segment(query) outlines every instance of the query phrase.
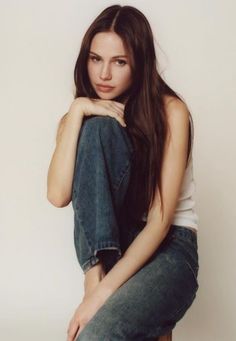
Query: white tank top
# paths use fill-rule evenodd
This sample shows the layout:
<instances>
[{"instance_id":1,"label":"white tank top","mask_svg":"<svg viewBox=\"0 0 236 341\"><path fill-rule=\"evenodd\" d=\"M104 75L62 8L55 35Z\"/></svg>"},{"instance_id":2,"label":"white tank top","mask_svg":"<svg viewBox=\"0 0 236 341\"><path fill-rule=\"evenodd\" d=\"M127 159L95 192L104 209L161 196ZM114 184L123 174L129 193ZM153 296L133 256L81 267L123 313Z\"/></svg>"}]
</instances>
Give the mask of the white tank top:
<instances>
[{"instance_id":1,"label":"white tank top","mask_svg":"<svg viewBox=\"0 0 236 341\"><path fill-rule=\"evenodd\" d=\"M189 227L198 231L198 226L199 218L195 210L195 197L194 199L195 191L195 183L193 173L193 165L192 148L191 149L187 166L185 172L184 177L181 188L175 211L173 216L172 223L174 225L183 226L189 229ZM193 127L190 119L192 134L192 145L193 147ZM148 215L144 214L142 220L147 222L147 216Z\"/></svg>"}]
</instances>

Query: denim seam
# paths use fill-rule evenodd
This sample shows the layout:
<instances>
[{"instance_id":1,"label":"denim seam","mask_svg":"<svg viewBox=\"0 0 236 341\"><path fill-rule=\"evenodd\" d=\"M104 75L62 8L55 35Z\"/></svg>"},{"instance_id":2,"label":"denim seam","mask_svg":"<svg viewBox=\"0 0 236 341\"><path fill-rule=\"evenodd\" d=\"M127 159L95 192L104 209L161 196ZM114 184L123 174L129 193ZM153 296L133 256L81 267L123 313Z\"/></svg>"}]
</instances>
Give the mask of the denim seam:
<instances>
[{"instance_id":1,"label":"denim seam","mask_svg":"<svg viewBox=\"0 0 236 341\"><path fill-rule=\"evenodd\" d=\"M97 255L98 251L107 250L116 250L118 251L118 255L117 260L121 258L122 253L121 252L120 246L115 243L111 242L100 242L99 245L101 244L102 245L94 249L93 255L84 263L81 266L84 273L87 271L97 263L98 263L100 259L99 258Z\"/></svg>"},{"instance_id":2,"label":"denim seam","mask_svg":"<svg viewBox=\"0 0 236 341\"><path fill-rule=\"evenodd\" d=\"M194 271L190 263L186 260L185 260L194 277L197 285L198 287L198 281L197 276ZM200 267L197 265L196 268L197 269Z\"/></svg>"},{"instance_id":3,"label":"denim seam","mask_svg":"<svg viewBox=\"0 0 236 341\"><path fill-rule=\"evenodd\" d=\"M88 237L86 233L86 230L83 228L81 228L83 231L84 236L86 240L87 244L88 247L90 252L94 251L93 250ZM78 213L78 208L77 210L76 208L74 213L77 219L79 226L82 227L83 225L81 221L80 217Z\"/></svg>"},{"instance_id":4,"label":"denim seam","mask_svg":"<svg viewBox=\"0 0 236 341\"><path fill-rule=\"evenodd\" d=\"M118 251L118 254L117 259L121 258L122 255L121 250L119 246L115 246L115 245L113 246L109 246L98 248L94 250L94 256L97 257L98 257L97 254L99 251L106 250L114 250Z\"/></svg>"},{"instance_id":5,"label":"denim seam","mask_svg":"<svg viewBox=\"0 0 236 341\"><path fill-rule=\"evenodd\" d=\"M76 211L76 212L78 219L80 227L83 229L84 235L86 239L88 246L91 252L92 251L93 253L93 249L90 243L90 241L87 235L86 231L87 230L83 228L83 226L82 222L78 213L78 211Z\"/></svg>"},{"instance_id":6,"label":"denim seam","mask_svg":"<svg viewBox=\"0 0 236 341\"><path fill-rule=\"evenodd\" d=\"M101 248L114 247L120 248L120 247L119 243L117 243L113 241L109 241L105 240L106 241L99 241L97 242L95 248L94 246L94 250L97 250ZM95 255L95 251L93 251L94 253Z\"/></svg>"},{"instance_id":7,"label":"denim seam","mask_svg":"<svg viewBox=\"0 0 236 341\"><path fill-rule=\"evenodd\" d=\"M120 175L119 181L117 181L117 182L114 186L114 190L117 191L118 191L120 187L122 182L129 170L131 165L131 163L128 159L124 169L122 171Z\"/></svg>"},{"instance_id":8,"label":"denim seam","mask_svg":"<svg viewBox=\"0 0 236 341\"><path fill-rule=\"evenodd\" d=\"M95 263L99 261L99 259L96 259L97 258L96 256L95 260L94 264L92 264L91 261L90 257L86 262L85 261L82 265L81 263L81 267L84 273L87 271L87 268L90 268L92 265L95 265ZM85 239L86 243L90 253L93 251L86 234L84 229L83 228L83 232ZM80 227L81 225L81 221L77 210L75 210L75 214L77 215L77 219L79 223Z\"/></svg>"},{"instance_id":9,"label":"denim seam","mask_svg":"<svg viewBox=\"0 0 236 341\"><path fill-rule=\"evenodd\" d=\"M81 266L84 273L87 271L93 266L97 263L98 263L99 260L96 256L96 263L95 261L93 265L91 262L91 259L87 260L86 262L81 265L83 266Z\"/></svg>"},{"instance_id":10,"label":"denim seam","mask_svg":"<svg viewBox=\"0 0 236 341\"><path fill-rule=\"evenodd\" d=\"M85 229L83 229L84 235L86 239L88 246L90 250L93 254L89 259L89 260L82 264L81 268L82 266L83 271L86 271L88 266L90 265L91 266L95 265L99 260L100 259L96 256L98 251L105 249L117 249L119 257L122 255L120 245L112 241L99 241L93 248L91 245ZM83 225L81 222L81 220L77 211L77 215L79 222L80 226L84 226ZM95 261L95 262L93 261L94 259Z\"/></svg>"},{"instance_id":11,"label":"denim seam","mask_svg":"<svg viewBox=\"0 0 236 341\"><path fill-rule=\"evenodd\" d=\"M95 252L97 248L102 247L108 247L113 246L119 248L119 249L120 250L120 246L119 244L112 241L106 241L108 240L102 241L98 241L95 247L92 247L90 243L90 241L87 234L86 229L83 229L85 237L86 237L87 242L90 249L93 253ZM76 210L77 217L79 222L79 226L80 225L82 229L83 227L83 226L82 222L78 213L78 210ZM120 252L121 255L121 252L119 251Z\"/></svg>"},{"instance_id":12,"label":"denim seam","mask_svg":"<svg viewBox=\"0 0 236 341\"><path fill-rule=\"evenodd\" d=\"M186 236L184 232L182 234L182 231L178 231L178 235L170 235L169 238L173 239L178 241L179 240L189 244L193 249L192 251L196 253L197 255L196 271L197 270L199 269L198 258L198 254L196 244L195 245L196 241L193 239L192 241L192 237L190 237ZM195 273L193 268L191 264L185 259L185 261L187 265L193 274L198 286L198 282L196 273Z\"/></svg>"}]
</instances>

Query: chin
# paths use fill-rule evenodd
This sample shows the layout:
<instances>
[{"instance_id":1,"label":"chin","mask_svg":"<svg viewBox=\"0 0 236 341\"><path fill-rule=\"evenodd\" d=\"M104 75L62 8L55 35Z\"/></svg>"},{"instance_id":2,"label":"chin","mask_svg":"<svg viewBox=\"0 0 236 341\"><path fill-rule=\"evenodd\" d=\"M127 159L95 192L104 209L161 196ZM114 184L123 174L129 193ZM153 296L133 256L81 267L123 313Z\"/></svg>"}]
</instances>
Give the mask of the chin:
<instances>
[{"instance_id":1,"label":"chin","mask_svg":"<svg viewBox=\"0 0 236 341\"><path fill-rule=\"evenodd\" d=\"M107 93L99 94L97 92L97 94L101 99L114 100L117 98L118 98L122 95L118 95L114 94L116 95L110 93L109 95L109 93L105 94Z\"/></svg>"}]
</instances>

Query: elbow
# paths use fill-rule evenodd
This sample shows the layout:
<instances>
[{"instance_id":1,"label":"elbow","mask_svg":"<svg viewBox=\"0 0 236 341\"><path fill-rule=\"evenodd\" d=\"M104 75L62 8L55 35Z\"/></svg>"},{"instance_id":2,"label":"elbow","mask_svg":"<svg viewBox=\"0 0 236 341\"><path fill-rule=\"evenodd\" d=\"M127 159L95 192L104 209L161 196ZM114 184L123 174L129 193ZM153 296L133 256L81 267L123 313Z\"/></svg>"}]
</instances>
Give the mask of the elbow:
<instances>
[{"instance_id":1,"label":"elbow","mask_svg":"<svg viewBox=\"0 0 236 341\"><path fill-rule=\"evenodd\" d=\"M62 208L68 206L71 201L71 195L69 198L61 195L57 195L47 192L47 200L54 206L58 208Z\"/></svg>"}]
</instances>

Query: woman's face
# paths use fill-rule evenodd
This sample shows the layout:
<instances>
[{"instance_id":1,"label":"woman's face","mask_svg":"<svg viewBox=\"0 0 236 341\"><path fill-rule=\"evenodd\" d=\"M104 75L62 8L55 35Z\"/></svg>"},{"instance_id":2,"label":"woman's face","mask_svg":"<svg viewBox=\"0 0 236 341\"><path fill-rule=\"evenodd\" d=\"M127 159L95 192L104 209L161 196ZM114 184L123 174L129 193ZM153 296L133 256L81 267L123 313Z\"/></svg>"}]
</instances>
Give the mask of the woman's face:
<instances>
[{"instance_id":1,"label":"woman's face","mask_svg":"<svg viewBox=\"0 0 236 341\"><path fill-rule=\"evenodd\" d=\"M121 38L116 33L110 32L99 32L93 37L88 58L88 73L91 84L98 96L102 99L112 99L119 96L129 88L131 84L131 67L129 57L126 52ZM98 84L104 85L113 87L110 89L99 88Z\"/></svg>"}]
</instances>

